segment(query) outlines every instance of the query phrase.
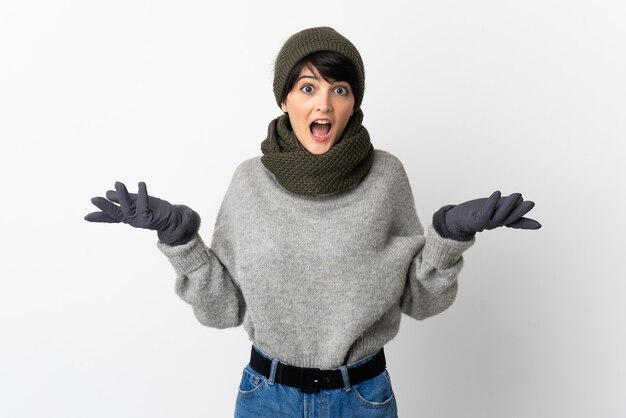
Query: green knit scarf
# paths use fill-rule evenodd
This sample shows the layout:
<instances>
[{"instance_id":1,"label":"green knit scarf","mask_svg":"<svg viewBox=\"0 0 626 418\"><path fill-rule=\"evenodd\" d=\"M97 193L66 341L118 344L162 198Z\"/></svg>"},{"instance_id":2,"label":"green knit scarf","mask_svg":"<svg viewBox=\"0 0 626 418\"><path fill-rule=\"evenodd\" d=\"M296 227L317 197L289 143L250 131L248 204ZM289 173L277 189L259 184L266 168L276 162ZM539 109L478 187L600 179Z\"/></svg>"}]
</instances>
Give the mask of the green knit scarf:
<instances>
[{"instance_id":1,"label":"green knit scarf","mask_svg":"<svg viewBox=\"0 0 626 418\"><path fill-rule=\"evenodd\" d=\"M268 129L268 136L261 144L262 156L261 161L267 169L274 174L279 184L291 192L304 195L325 196L342 192L358 185L368 172L373 162L374 151L368 132L362 124L363 116L362 110L358 109L351 117L340 139L326 153L319 155L311 154L300 142L295 135L290 125L288 115L284 114L270 122Z\"/></svg>"}]
</instances>

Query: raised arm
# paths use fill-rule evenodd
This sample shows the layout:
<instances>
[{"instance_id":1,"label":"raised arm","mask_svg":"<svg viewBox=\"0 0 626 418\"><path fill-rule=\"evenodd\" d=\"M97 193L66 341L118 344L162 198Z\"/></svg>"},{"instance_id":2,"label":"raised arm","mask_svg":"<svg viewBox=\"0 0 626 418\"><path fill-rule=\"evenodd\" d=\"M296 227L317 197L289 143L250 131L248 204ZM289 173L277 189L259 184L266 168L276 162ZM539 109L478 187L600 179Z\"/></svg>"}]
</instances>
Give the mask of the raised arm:
<instances>
[{"instance_id":1,"label":"raised arm","mask_svg":"<svg viewBox=\"0 0 626 418\"><path fill-rule=\"evenodd\" d=\"M239 289L225 265L203 242L198 233L200 225L200 216L186 205L174 205L164 200L148 195L145 183L141 182L137 194L128 193L124 183L117 182L114 190L109 190L105 197L94 197L91 202L102 211L93 212L84 217L87 221L105 223L125 223L137 228L156 230L159 240L158 247L169 259L177 274L176 291L181 298L192 305L195 315L202 324L217 328L235 327L242 323L245 307L244 300ZM228 236L217 222L214 243L224 249L224 259L229 253L227 246Z\"/></svg>"},{"instance_id":2,"label":"raised arm","mask_svg":"<svg viewBox=\"0 0 626 418\"><path fill-rule=\"evenodd\" d=\"M520 193L514 193L503 198L497 190L488 198L477 199L457 205L446 205L436 212L426 237L419 236L420 244L419 249L408 271L406 287L401 300L402 311L415 319L424 319L442 312L452 304L456 296L458 285L457 279L463 264L462 253L475 242L475 233L503 226L519 229L538 229L542 226L536 220L522 217L533 208L534 203L523 199ZM417 219L418 230L423 230ZM411 195L407 205L411 204L413 199ZM410 189L406 195L410 196Z\"/></svg>"}]
</instances>

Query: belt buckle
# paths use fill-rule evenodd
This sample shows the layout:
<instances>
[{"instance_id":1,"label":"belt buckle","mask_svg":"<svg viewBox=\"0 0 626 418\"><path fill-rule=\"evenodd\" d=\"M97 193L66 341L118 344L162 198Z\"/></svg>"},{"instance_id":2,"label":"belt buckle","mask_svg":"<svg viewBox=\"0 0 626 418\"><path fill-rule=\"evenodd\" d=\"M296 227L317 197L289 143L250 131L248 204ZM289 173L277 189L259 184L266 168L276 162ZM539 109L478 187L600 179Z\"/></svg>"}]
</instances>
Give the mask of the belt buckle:
<instances>
[{"instance_id":1,"label":"belt buckle","mask_svg":"<svg viewBox=\"0 0 626 418\"><path fill-rule=\"evenodd\" d=\"M302 373L302 385L301 385L303 393L320 393L320 368L305 368Z\"/></svg>"}]
</instances>

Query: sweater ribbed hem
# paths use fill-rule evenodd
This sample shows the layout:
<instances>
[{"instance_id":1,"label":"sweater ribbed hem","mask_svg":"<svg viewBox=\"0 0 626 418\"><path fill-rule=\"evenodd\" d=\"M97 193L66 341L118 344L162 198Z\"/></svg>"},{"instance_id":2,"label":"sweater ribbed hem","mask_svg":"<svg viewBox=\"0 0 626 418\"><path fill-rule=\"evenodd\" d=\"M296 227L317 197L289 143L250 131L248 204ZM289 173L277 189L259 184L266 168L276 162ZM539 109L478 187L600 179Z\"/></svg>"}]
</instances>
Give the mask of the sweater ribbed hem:
<instances>
[{"instance_id":1,"label":"sweater ribbed hem","mask_svg":"<svg viewBox=\"0 0 626 418\"><path fill-rule=\"evenodd\" d=\"M366 357L371 354L378 352L388 341L383 340L376 338L367 337L359 339L353 344L352 349L351 357L347 359L348 366Z\"/></svg>"},{"instance_id":2,"label":"sweater ribbed hem","mask_svg":"<svg viewBox=\"0 0 626 418\"><path fill-rule=\"evenodd\" d=\"M319 368L323 370L339 369L343 360L339 359L333 360L320 358L318 354L304 355L300 353L292 357L287 357L283 358L277 357L278 360L286 364L307 368ZM351 348L351 354L347 361L348 366L366 357L379 351L388 341L378 338L364 337L356 341ZM257 343L253 343L267 356L271 357L268 350Z\"/></svg>"},{"instance_id":3,"label":"sweater ribbed hem","mask_svg":"<svg viewBox=\"0 0 626 418\"><path fill-rule=\"evenodd\" d=\"M178 275L186 275L198 269L200 266L209 262L209 256L206 246L199 235L197 233L188 243L180 245L172 246L165 244L161 242L157 242L157 246L162 253L166 255Z\"/></svg>"},{"instance_id":4,"label":"sweater ribbed hem","mask_svg":"<svg viewBox=\"0 0 626 418\"><path fill-rule=\"evenodd\" d=\"M438 269L447 269L456 263L464 251L471 247L475 242L475 238L469 241L460 241L444 238L438 234L434 226L430 224L425 245L423 250L422 259L430 265Z\"/></svg>"}]
</instances>

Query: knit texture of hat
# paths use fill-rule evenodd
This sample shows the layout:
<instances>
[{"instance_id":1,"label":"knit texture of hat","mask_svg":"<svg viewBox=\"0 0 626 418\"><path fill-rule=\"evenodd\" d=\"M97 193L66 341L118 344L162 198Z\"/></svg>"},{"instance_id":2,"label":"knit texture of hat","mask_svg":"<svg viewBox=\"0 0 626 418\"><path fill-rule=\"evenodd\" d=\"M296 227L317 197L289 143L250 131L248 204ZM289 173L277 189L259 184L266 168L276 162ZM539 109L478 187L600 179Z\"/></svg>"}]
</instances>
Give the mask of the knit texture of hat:
<instances>
[{"instance_id":1,"label":"knit texture of hat","mask_svg":"<svg viewBox=\"0 0 626 418\"><path fill-rule=\"evenodd\" d=\"M364 81L365 79L364 68L361 56L355 46L346 38L330 27L317 27L303 30L291 36L285 43L281 49L276 59L274 71L274 78L273 89L277 103L280 107L280 101L281 95L290 74L295 65L303 58L312 53L322 51L332 51L340 54L346 57L354 63L358 73L358 85L352 87L355 98L355 102L354 107L355 111L360 107L363 97L365 86Z\"/></svg>"}]
</instances>

